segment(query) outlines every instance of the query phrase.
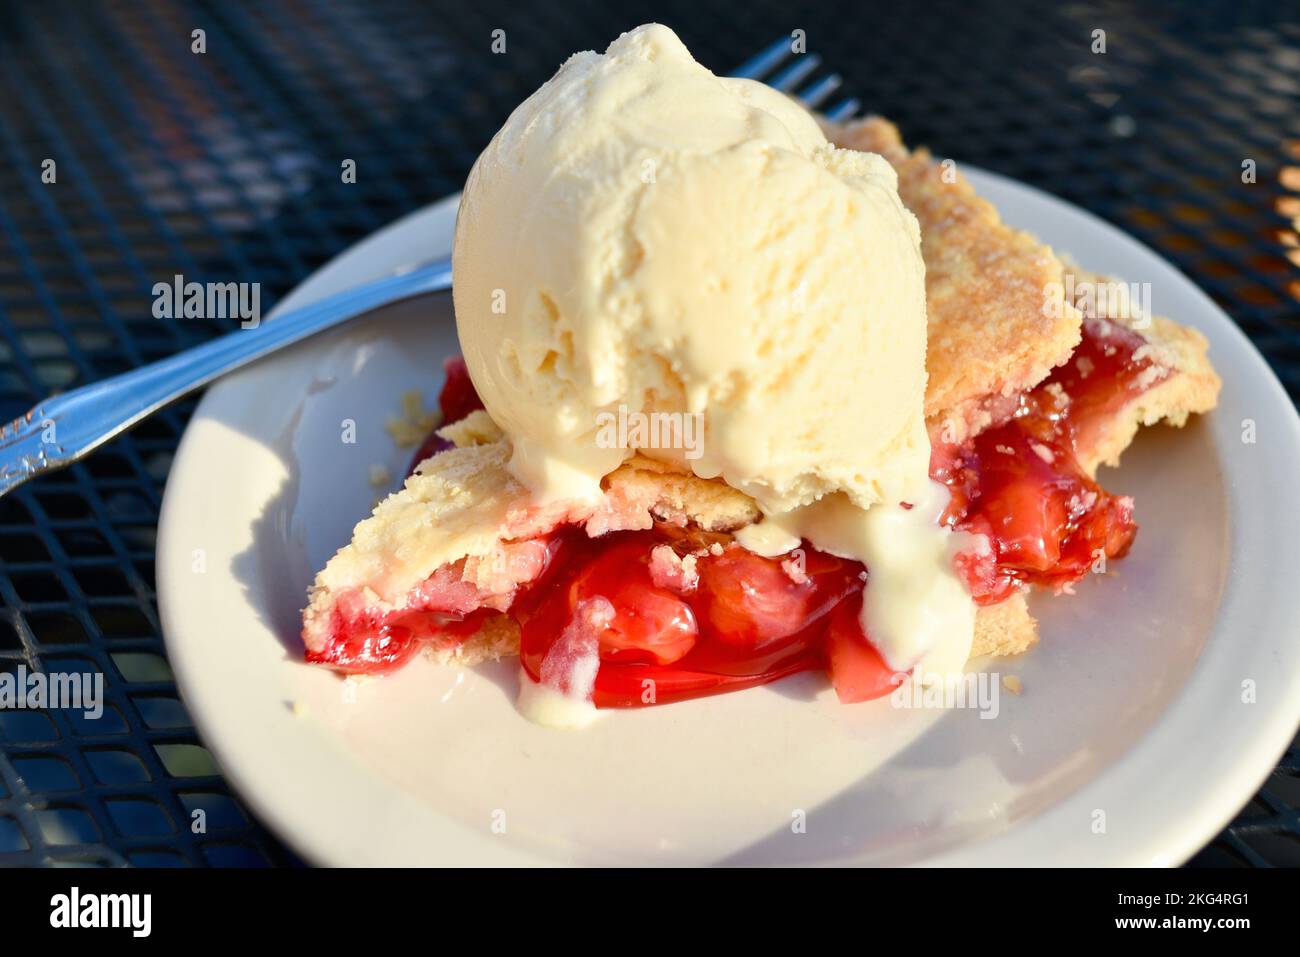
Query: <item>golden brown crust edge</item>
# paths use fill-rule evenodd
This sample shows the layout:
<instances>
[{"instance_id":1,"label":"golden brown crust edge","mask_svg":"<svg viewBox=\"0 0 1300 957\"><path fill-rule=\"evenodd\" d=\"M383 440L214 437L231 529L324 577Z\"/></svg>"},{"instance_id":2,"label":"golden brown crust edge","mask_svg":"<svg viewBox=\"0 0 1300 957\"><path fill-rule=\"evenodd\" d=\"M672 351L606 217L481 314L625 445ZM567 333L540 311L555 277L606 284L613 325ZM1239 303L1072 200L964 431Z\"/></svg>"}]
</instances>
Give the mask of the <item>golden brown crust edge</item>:
<instances>
[{"instance_id":1,"label":"golden brown crust edge","mask_svg":"<svg viewBox=\"0 0 1300 957\"><path fill-rule=\"evenodd\" d=\"M1208 412L1215 407L1222 384L1208 357L1208 342L1200 332L1163 317L1147 315L1134 304L1111 297L1102 316L1129 327L1148 341L1153 360L1168 370L1170 375L1138 396L1111 416L1100 431L1080 439L1077 449L1079 461L1089 475L1094 476L1099 465L1117 466L1122 453L1132 442L1139 428L1163 422L1176 427L1185 425L1190 415ZM1122 281L1083 269L1066 259L1066 269L1074 278L1076 287L1107 285L1114 289L1127 289Z\"/></svg>"},{"instance_id":2,"label":"golden brown crust edge","mask_svg":"<svg viewBox=\"0 0 1300 957\"><path fill-rule=\"evenodd\" d=\"M1000 603L988 606L981 606L977 609L974 639L970 657L1015 655L1024 652L1038 641L1038 627L1028 608L1024 591L1017 591Z\"/></svg>"},{"instance_id":3,"label":"golden brown crust edge","mask_svg":"<svg viewBox=\"0 0 1300 957\"><path fill-rule=\"evenodd\" d=\"M1063 265L1050 248L1033 236L1004 224L992 204L980 197L956 167L938 162L924 148L909 152L893 124L877 116L843 126L822 121L824 131L837 146L879 153L898 171L900 196L921 224L929 322L927 361L928 383L925 412L933 428L946 426L956 440L987 425L985 406L989 397L1014 395L1032 388L1069 356L1080 340L1081 315L1063 298Z\"/></svg>"},{"instance_id":4,"label":"golden brown crust edge","mask_svg":"<svg viewBox=\"0 0 1300 957\"><path fill-rule=\"evenodd\" d=\"M1199 332L1160 317L1155 317L1145 334L1149 341L1181 356L1182 360L1169 378L1147 390L1112 416L1103 428L1078 450L1079 461L1090 476L1095 476L1099 465L1118 466L1121 454L1133 441L1139 428L1163 422L1181 428L1193 413L1205 413L1216 406L1221 380L1208 361L1206 340Z\"/></svg>"}]
</instances>

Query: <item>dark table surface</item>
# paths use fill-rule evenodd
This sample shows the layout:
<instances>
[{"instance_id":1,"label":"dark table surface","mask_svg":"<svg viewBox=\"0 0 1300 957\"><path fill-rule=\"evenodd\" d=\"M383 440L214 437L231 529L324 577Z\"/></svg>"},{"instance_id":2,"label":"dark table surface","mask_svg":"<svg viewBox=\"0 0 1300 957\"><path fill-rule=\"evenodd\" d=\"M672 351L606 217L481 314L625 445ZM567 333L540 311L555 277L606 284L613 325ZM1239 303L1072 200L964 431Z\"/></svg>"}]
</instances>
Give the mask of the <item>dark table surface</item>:
<instances>
[{"instance_id":1,"label":"dark table surface","mask_svg":"<svg viewBox=\"0 0 1300 957\"><path fill-rule=\"evenodd\" d=\"M7 420L49 394L160 358L234 327L235 320L155 320L151 286L178 273L192 280L261 282L264 309L331 256L393 219L459 189L477 153L513 107L575 50L603 47L621 31L654 19L674 27L701 62L722 73L774 39L799 28L869 108L898 121L907 140L1028 182L1091 210L1153 246L1199 283L1248 333L1295 398L1300 384L1300 6L1266 2L1155 4L906 3L683 0L626 4L276 0L253 3L28 1L0 9L0 416ZM159 505L175 447L195 403L170 408L70 470L41 479L0 500L0 668L104 672L108 707L98 722L67 712L0 711L0 864L261 864L297 860L230 793L179 701L161 640L154 590L154 544ZM1300 862L1300 755L1294 747L1235 823L1192 861L1199 865L1295 865ZM195 836L188 825L196 806L207 811L207 833ZM337 172L346 157L364 174L345 186ZM506 30L506 54L490 51L495 29ZM206 53L191 52L194 29L205 30ZM56 161L56 182L41 182L45 159ZM1106 53L1092 51L1095 29L1106 31ZM1245 161L1255 161L1255 183L1241 181Z\"/></svg>"}]
</instances>

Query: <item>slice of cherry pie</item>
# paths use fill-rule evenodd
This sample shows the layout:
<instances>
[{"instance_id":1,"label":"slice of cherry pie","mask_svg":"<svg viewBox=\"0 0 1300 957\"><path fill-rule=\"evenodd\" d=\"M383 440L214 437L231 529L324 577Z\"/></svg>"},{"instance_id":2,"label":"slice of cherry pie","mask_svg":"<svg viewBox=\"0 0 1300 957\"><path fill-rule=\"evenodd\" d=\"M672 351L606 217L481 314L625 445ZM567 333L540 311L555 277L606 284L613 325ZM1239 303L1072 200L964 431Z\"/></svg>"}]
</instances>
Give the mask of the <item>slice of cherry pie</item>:
<instances>
[{"instance_id":1,"label":"slice of cherry pie","mask_svg":"<svg viewBox=\"0 0 1300 957\"><path fill-rule=\"evenodd\" d=\"M841 700L854 703L888 694L905 677L887 665L860 625L864 589L871 589L871 568L808 546L769 558L740 546L735 535L761 518L756 502L731 486L637 454L604 479L599 499L538 504L509 471L510 443L479 403L462 362L451 360L441 400L445 424L420 450L404 488L381 503L315 579L302 629L308 660L351 674L394 669L420 651L462 666L518 653L525 685L608 708L657 704L763 684L803 670L825 670ZM882 154L899 172L899 193L920 222L929 314L926 413L932 448L931 475L952 493L941 521L971 534L952 559L978 607L972 656L1019 654L1037 639L1024 594L1035 585L1063 593L1091 569L1128 552L1137 530L1131 499L1110 494L1095 481L1099 464L1115 465L1140 425L1164 421L1177 425L1214 406L1219 386L1200 333L1113 301L1101 315L1065 299L1065 290L1106 281L1066 264L1033 237L1007 227L960 175L954 180L925 151L907 152L892 124L873 118L848 127L826 127L833 142ZM1061 289L1053 308L1044 308L1044 290Z\"/></svg>"}]
</instances>

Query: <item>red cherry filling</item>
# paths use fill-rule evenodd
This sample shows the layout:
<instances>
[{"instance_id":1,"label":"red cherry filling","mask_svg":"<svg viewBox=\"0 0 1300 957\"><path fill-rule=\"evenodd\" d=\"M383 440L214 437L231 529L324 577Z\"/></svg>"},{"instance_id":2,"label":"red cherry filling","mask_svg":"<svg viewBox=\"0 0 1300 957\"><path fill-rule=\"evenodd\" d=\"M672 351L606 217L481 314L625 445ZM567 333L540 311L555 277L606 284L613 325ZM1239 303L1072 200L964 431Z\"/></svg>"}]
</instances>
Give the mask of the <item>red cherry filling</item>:
<instances>
[{"instance_id":1,"label":"red cherry filling","mask_svg":"<svg viewBox=\"0 0 1300 957\"><path fill-rule=\"evenodd\" d=\"M444 361L445 382L439 396L439 403L443 424L459 421L474 411L485 408L476 391L468 372L467 365L463 357L455 356Z\"/></svg>"},{"instance_id":2,"label":"red cherry filling","mask_svg":"<svg viewBox=\"0 0 1300 957\"><path fill-rule=\"evenodd\" d=\"M334 641L318 651L307 649L306 660L310 663L323 664L348 674L383 672L401 665L415 653L419 646L412 638L411 630L397 623L385 621L383 616L371 616L350 622L336 609L332 620Z\"/></svg>"},{"instance_id":3,"label":"red cherry filling","mask_svg":"<svg viewBox=\"0 0 1300 957\"><path fill-rule=\"evenodd\" d=\"M826 668L838 698L843 703L855 703L885 696L904 681L907 674L894 672L885 662L875 647L863 633L860 623L862 601L860 592L837 606L831 616L826 641Z\"/></svg>"},{"instance_id":4,"label":"red cherry filling","mask_svg":"<svg viewBox=\"0 0 1300 957\"><path fill-rule=\"evenodd\" d=\"M707 642L695 657L695 665L721 673L745 675L759 673L780 666L794 655L805 656L822 638L827 614L848 595L862 591L864 570L860 563L835 558L805 545L786 557L774 559L761 557L734 543L718 554L698 558L699 584L694 598Z\"/></svg>"},{"instance_id":5,"label":"red cherry filling","mask_svg":"<svg viewBox=\"0 0 1300 957\"><path fill-rule=\"evenodd\" d=\"M1107 320L1086 320L1082 340L1072 358L1041 385L1022 397L1008 421L985 431L961 446L934 444L930 474L947 485L953 496L944 520L960 529L987 534L992 548L992 556L963 556L959 561L978 602L989 605L1005 598L1018 582L1061 588L1070 586L1104 558L1118 558L1127 553L1136 533L1131 498L1111 495L1085 474L1074 453L1081 429L1094 430L1127 401L1168 374L1139 352L1146 342L1134 332Z\"/></svg>"},{"instance_id":6,"label":"red cherry filling","mask_svg":"<svg viewBox=\"0 0 1300 957\"><path fill-rule=\"evenodd\" d=\"M712 634L727 644L757 651L777 647L798 633L861 583L856 574L863 568L856 563L847 563L810 548L778 563L734 545L717 556L705 556L699 563L699 602L703 619Z\"/></svg>"},{"instance_id":7,"label":"red cherry filling","mask_svg":"<svg viewBox=\"0 0 1300 957\"><path fill-rule=\"evenodd\" d=\"M600 665L591 697L599 708L656 704L762 684L799 671L823 668L825 659L823 645L828 615L845 597L861 590L861 565L805 548L803 558L767 559L732 544L717 553L685 551L687 563L696 567L696 587L676 590L657 583L652 568L656 549L668 543L688 550L689 541L667 528L643 532L616 533L580 544L570 554L570 564L551 578L535 608L521 617L521 661L533 680L543 680L553 653L573 627L602 598L614 612L597 636Z\"/></svg>"},{"instance_id":8,"label":"red cherry filling","mask_svg":"<svg viewBox=\"0 0 1300 957\"><path fill-rule=\"evenodd\" d=\"M369 615L347 622L337 610L334 616L336 640L319 651L307 650L306 660L311 663L323 664L348 674L383 673L403 664L425 643L434 641L451 646L477 632L485 620L492 612L488 609L480 609L465 615L428 611L409 611L393 615Z\"/></svg>"},{"instance_id":9,"label":"red cherry filling","mask_svg":"<svg viewBox=\"0 0 1300 957\"><path fill-rule=\"evenodd\" d=\"M558 614L558 620L569 621L579 604L603 597L613 606L613 616L599 636L600 660L624 664L672 664L687 655L696 642L699 632L693 609L675 593L654 583L649 568L650 553L645 539L634 536L610 536L609 546L573 566L567 574L560 572L550 602ZM545 649L553 636L550 622L544 622L546 633L542 641L528 643L534 648ZM542 621L551 608L530 619L524 626L536 634Z\"/></svg>"},{"instance_id":10,"label":"red cherry filling","mask_svg":"<svg viewBox=\"0 0 1300 957\"><path fill-rule=\"evenodd\" d=\"M520 622L522 666L533 679L590 695L598 708L658 704L764 684L800 671L825 669L841 701L857 702L887 695L903 678L886 665L859 625L865 569L806 546L775 560L742 549L727 536L660 525L649 531L621 532L590 540L578 529L561 530L528 553L516 593L491 601ZM944 522L986 537L989 547L958 554L956 564L980 604L1001 602L1024 582L1063 588L1082 577L1101 558L1125 555L1136 533L1131 500L1109 494L1083 472L1074 449L1123 404L1168 374L1145 356L1143 338L1107 320L1087 320L1076 354L1039 387L1019 398L1008 419L961 445L935 444L930 475L948 486L953 497ZM412 609L386 616L335 613L332 642L307 658L347 672L383 671L403 663L423 644L453 645L475 631L492 612L452 566L436 573L413 593ZM450 360L440 402L446 423L481 407L462 360ZM433 435L416 456L417 463L446 445Z\"/></svg>"},{"instance_id":11,"label":"red cherry filling","mask_svg":"<svg viewBox=\"0 0 1300 957\"><path fill-rule=\"evenodd\" d=\"M1118 409L1168 376L1169 370L1157 364L1151 355L1152 350L1142 336L1122 325L1105 319L1086 319L1083 324L1081 341L1069 361L1058 367L1037 391L1058 387L1069 397L1068 419L1080 444L1089 446L1097 428L1105 424Z\"/></svg>"}]
</instances>

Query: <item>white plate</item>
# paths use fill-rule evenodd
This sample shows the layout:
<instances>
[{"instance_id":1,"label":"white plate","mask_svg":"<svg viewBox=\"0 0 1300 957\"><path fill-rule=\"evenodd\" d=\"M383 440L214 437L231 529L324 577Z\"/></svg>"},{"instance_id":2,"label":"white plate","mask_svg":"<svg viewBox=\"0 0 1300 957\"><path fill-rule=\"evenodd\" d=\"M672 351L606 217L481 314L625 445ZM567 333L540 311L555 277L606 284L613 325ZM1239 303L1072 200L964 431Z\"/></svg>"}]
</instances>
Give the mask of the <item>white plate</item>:
<instances>
[{"instance_id":1,"label":"white plate","mask_svg":"<svg viewBox=\"0 0 1300 957\"><path fill-rule=\"evenodd\" d=\"M1044 640L1034 652L990 666L1023 679L1023 695L1001 694L996 719L973 711L899 710L884 702L842 708L820 678L806 676L758 689L654 709L615 713L586 733L552 733L525 722L513 709L514 663L462 672L417 661L396 675L361 685L352 701L335 675L301 664L296 618L310 580L372 504L369 467L379 461L400 476L409 451L396 451L383 426L405 389L419 388L431 403L440 383L440 360L456 349L449 297L425 300L363 320L226 379L211 389L190 423L171 471L159 531L159 600L171 661L188 707L229 778L260 816L310 860L330 864L714 863L1171 864L1181 862L1218 831L1254 792L1300 723L1300 590L1293 586L1300 529L1293 484L1300 473L1300 421L1280 385L1245 337L1205 295L1153 252L1101 221L1046 194L978 171L971 178L1006 218L1099 270L1152 284L1155 310L1203 330L1225 383L1220 409L1184 430L1153 429L1141 436L1107 486L1136 496L1141 531L1131 556L1082 584L1076 597L1035 601ZM404 219L345 253L300 286L281 306L291 307L450 248L456 199L452 198ZM356 444L342 442L346 419L356 423ZM1247 419L1253 421L1257 442L1242 442Z\"/></svg>"}]
</instances>

